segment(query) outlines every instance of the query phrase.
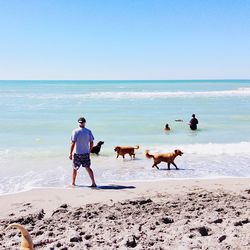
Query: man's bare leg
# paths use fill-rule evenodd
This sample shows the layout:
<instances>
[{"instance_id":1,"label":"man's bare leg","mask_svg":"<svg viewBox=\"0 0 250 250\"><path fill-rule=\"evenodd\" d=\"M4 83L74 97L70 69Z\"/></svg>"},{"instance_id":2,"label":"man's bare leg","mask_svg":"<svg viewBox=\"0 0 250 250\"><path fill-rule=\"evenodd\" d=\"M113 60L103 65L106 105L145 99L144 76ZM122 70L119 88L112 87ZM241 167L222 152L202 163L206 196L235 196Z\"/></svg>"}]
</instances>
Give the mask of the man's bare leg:
<instances>
[{"instance_id":1,"label":"man's bare leg","mask_svg":"<svg viewBox=\"0 0 250 250\"><path fill-rule=\"evenodd\" d=\"M85 168L88 173L90 178L91 178L92 184L91 186L94 187L96 187L95 179L94 178L94 174L91 168L89 167L87 167Z\"/></svg>"},{"instance_id":2,"label":"man's bare leg","mask_svg":"<svg viewBox=\"0 0 250 250\"><path fill-rule=\"evenodd\" d=\"M72 185L75 186L75 182L77 174L77 170L73 168L72 175Z\"/></svg>"}]
</instances>

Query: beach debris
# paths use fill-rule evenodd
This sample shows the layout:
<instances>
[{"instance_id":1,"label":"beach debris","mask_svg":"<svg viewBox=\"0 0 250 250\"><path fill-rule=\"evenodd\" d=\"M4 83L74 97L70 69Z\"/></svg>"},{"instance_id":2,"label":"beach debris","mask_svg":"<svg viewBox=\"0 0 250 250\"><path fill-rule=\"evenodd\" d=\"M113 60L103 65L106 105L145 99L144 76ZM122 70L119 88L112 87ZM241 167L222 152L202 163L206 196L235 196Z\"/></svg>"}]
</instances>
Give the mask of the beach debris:
<instances>
[{"instance_id":1,"label":"beach debris","mask_svg":"<svg viewBox=\"0 0 250 250\"><path fill-rule=\"evenodd\" d=\"M166 224L169 224L174 222L174 220L168 217L164 217L166 218L162 218L162 222Z\"/></svg>"},{"instance_id":2,"label":"beach debris","mask_svg":"<svg viewBox=\"0 0 250 250\"><path fill-rule=\"evenodd\" d=\"M65 209L69 206L67 204L63 204L59 207L61 208L65 208Z\"/></svg>"},{"instance_id":3,"label":"beach debris","mask_svg":"<svg viewBox=\"0 0 250 250\"><path fill-rule=\"evenodd\" d=\"M224 208L218 208L214 210L219 213L221 212L224 212Z\"/></svg>"},{"instance_id":4,"label":"beach debris","mask_svg":"<svg viewBox=\"0 0 250 250\"><path fill-rule=\"evenodd\" d=\"M245 192L248 194L250 194L250 189L246 189Z\"/></svg>"},{"instance_id":5,"label":"beach debris","mask_svg":"<svg viewBox=\"0 0 250 250\"><path fill-rule=\"evenodd\" d=\"M29 233L22 225L17 223L12 223L14 224L10 224L7 228L8 229L12 228L16 228L20 230L22 237L21 239L20 250L32 250L34 249L33 244L31 237Z\"/></svg>"},{"instance_id":6,"label":"beach debris","mask_svg":"<svg viewBox=\"0 0 250 250\"><path fill-rule=\"evenodd\" d=\"M116 216L112 214L112 215L107 216L106 218L110 220L116 220L118 218Z\"/></svg>"},{"instance_id":7,"label":"beach debris","mask_svg":"<svg viewBox=\"0 0 250 250\"><path fill-rule=\"evenodd\" d=\"M70 242L82 242L82 237L80 236L75 236L71 238L70 237Z\"/></svg>"},{"instance_id":8,"label":"beach debris","mask_svg":"<svg viewBox=\"0 0 250 250\"><path fill-rule=\"evenodd\" d=\"M55 216L53 215L60 213L58 214L63 213L67 213L68 212L67 209L61 208L57 209L52 213L52 216Z\"/></svg>"},{"instance_id":9,"label":"beach debris","mask_svg":"<svg viewBox=\"0 0 250 250\"><path fill-rule=\"evenodd\" d=\"M243 224L245 224L249 223L248 217L247 219L242 220L234 223L234 226L243 226Z\"/></svg>"},{"instance_id":10,"label":"beach debris","mask_svg":"<svg viewBox=\"0 0 250 250\"><path fill-rule=\"evenodd\" d=\"M217 219L211 222L212 223L216 223L214 224L220 223L224 222L223 221L220 217L219 219Z\"/></svg>"},{"instance_id":11,"label":"beach debris","mask_svg":"<svg viewBox=\"0 0 250 250\"><path fill-rule=\"evenodd\" d=\"M40 220L44 217L45 213L43 209L42 209L38 212L37 217L37 219Z\"/></svg>"},{"instance_id":12,"label":"beach debris","mask_svg":"<svg viewBox=\"0 0 250 250\"><path fill-rule=\"evenodd\" d=\"M131 200L130 199L129 204L134 205L142 205L150 203L152 203L152 200L150 199L144 199L140 200Z\"/></svg>"},{"instance_id":13,"label":"beach debris","mask_svg":"<svg viewBox=\"0 0 250 250\"><path fill-rule=\"evenodd\" d=\"M207 233L211 230L210 229L204 226L200 227L197 228L198 232L202 235L200 236L208 236L209 234Z\"/></svg>"},{"instance_id":14,"label":"beach debris","mask_svg":"<svg viewBox=\"0 0 250 250\"><path fill-rule=\"evenodd\" d=\"M61 242L59 242L56 244L56 248L57 246L58 248L62 246Z\"/></svg>"},{"instance_id":15,"label":"beach debris","mask_svg":"<svg viewBox=\"0 0 250 250\"><path fill-rule=\"evenodd\" d=\"M221 242L225 240L226 239L226 235L221 235L223 236L219 237L218 241Z\"/></svg>"},{"instance_id":16,"label":"beach debris","mask_svg":"<svg viewBox=\"0 0 250 250\"><path fill-rule=\"evenodd\" d=\"M133 235L132 235L128 237L126 242L126 246L132 248L136 247L137 246L136 237Z\"/></svg>"},{"instance_id":17,"label":"beach debris","mask_svg":"<svg viewBox=\"0 0 250 250\"><path fill-rule=\"evenodd\" d=\"M91 239L92 237L92 235L88 234L87 235L86 234L84 238L87 240Z\"/></svg>"}]
</instances>

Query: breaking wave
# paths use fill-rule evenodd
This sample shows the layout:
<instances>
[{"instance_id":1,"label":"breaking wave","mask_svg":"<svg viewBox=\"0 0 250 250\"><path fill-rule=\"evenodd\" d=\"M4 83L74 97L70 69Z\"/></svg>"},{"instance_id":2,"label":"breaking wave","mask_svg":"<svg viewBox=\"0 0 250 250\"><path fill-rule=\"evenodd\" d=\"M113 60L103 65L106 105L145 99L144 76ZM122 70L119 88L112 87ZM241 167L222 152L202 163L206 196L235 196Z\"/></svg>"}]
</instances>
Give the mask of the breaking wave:
<instances>
[{"instance_id":1,"label":"breaking wave","mask_svg":"<svg viewBox=\"0 0 250 250\"><path fill-rule=\"evenodd\" d=\"M235 90L210 91L178 91L172 92L168 91L158 92L160 91L150 92L142 91L132 92L126 91L122 92L120 91L92 92L81 94L71 94L73 93L65 94L51 94L53 93L37 95L25 93L26 94L14 93L10 92L8 93L0 92L0 96L4 98L19 98L42 99L99 99L145 99L152 98L150 99L159 98L181 98L208 97L246 97L250 96L250 88L239 88Z\"/></svg>"}]
</instances>

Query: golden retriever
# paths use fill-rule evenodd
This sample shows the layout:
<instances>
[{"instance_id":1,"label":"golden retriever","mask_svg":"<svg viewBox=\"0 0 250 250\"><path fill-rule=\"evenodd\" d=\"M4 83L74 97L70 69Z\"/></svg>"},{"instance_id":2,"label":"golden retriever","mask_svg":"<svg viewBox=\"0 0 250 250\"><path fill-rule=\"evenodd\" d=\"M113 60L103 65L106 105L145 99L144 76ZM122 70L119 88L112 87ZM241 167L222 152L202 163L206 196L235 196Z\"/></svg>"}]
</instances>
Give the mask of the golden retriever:
<instances>
[{"instance_id":1,"label":"golden retriever","mask_svg":"<svg viewBox=\"0 0 250 250\"><path fill-rule=\"evenodd\" d=\"M168 164L168 168L170 171L170 164L172 164L178 169L177 165L174 163L174 159L178 156L180 156L184 153L181 150L177 149L173 151L175 152L162 154L157 154L153 155L149 154L149 150L146 150L145 153L146 157L149 158L153 158L154 162L154 165L153 163L152 168L155 167L158 169L159 169L157 165L162 162L166 162Z\"/></svg>"},{"instance_id":2,"label":"golden retriever","mask_svg":"<svg viewBox=\"0 0 250 250\"><path fill-rule=\"evenodd\" d=\"M115 158L118 158L120 154L123 158L125 158L125 154L129 154L132 160L132 155L134 159L135 157L134 149L135 151L135 149L139 149L139 145L135 146L137 147L125 146L116 146L114 149L114 151L118 152L117 153L117 157Z\"/></svg>"},{"instance_id":3,"label":"golden retriever","mask_svg":"<svg viewBox=\"0 0 250 250\"><path fill-rule=\"evenodd\" d=\"M33 250L34 248L33 243L31 237L29 233L24 227L24 226L21 225L17 223L12 223L14 224L10 224L7 228L7 229L12 228L16 228L20 230L21 232L21 237L22 235L21 241L20 250Z\"/></svg>"}]
</instances>

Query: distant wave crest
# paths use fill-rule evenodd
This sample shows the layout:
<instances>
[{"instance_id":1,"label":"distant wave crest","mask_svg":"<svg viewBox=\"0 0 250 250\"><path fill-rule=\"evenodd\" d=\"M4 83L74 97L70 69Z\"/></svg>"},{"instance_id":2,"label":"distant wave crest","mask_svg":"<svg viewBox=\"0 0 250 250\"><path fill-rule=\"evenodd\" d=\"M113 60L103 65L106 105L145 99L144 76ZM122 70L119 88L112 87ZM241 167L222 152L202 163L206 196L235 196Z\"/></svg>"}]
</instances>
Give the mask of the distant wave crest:
<instances>
[{"instance_id":1,"label":"distant wave crest","mask_svg":"<svg viewBox=\"0 0 250 250\"><path fill-rule=\"evenodd\" d=\"M153 92L146 92L142 91L140 92L120 91L92 92L81 94L40 94L42 95L11 93L13 92L7 93L0 93L1 97L23 98L40 99L145 99L152 98L150 99L160 98L164 99L165 98L182 98L205 97L246 97L250 96L250 88L239 88L235 90L210 91L178 91L174 92L168 91L159 92L161 91Z\"/></svg>"},{"instance_id":2,"label":"distant wave crest","mask_svg":"<svg viewBox=\"0 0 250 250\"><path fill-rule=\"evenodd\" d=\"M192 144L162 145L157 147L149 145L141 147L141 153L143 153L145 149L149 149L153 153L157 153L170 152L177 148L181 149L184 153L196 155L230 155L245 154L250 155L250 142L240 142L236 143L202 143ZM0 159L18 158L18 159L25 158L30 159L32 156L32 159L44 158L48 158L50 159L58 157L64 157L64 152L55 152L51 150L38 150L30 148L25 150L15 149L8 149L0 150ZM109 156L113 157L113 152Z\"/></svg>"},{"instance_id":3,"label":"distant wave crest","mask_svg":"<svg viewBox=\"0 0 250 250\"><path fill-rule=\"evenodd\" d=\"M177 148L181 149L184 153L202 155L230 155L245 154L250 155L250 142L240 142L238 143L215 143L195 144L183 144L179 145L171 146L171 148ZM158 152L165 152L169 151L170 147L169 145L165 147L164 146L153 148L153 151Z\"/></svg>"}]
</instances>

